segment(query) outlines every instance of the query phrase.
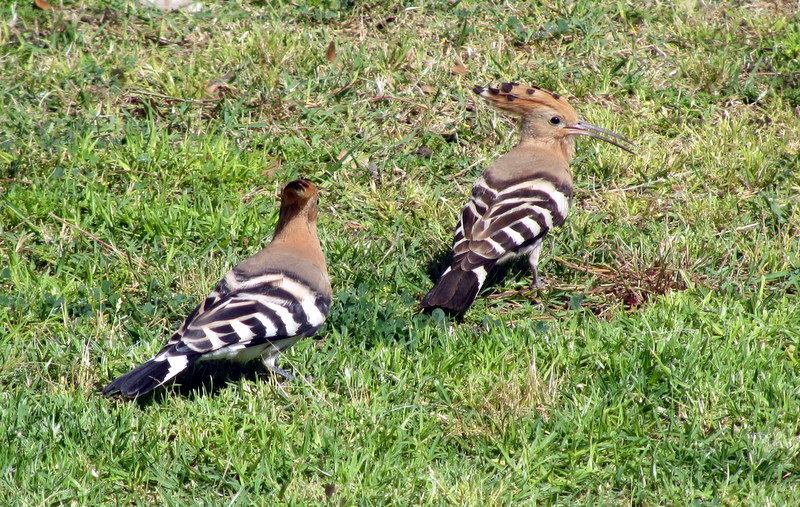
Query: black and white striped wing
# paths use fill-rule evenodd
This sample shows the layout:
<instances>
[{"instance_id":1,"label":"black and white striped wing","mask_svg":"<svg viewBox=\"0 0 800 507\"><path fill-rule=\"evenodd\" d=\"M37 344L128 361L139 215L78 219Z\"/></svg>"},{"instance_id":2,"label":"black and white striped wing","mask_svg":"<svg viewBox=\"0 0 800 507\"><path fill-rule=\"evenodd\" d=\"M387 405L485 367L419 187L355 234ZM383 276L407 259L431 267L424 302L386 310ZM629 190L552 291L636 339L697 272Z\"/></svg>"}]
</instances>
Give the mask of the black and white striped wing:
<instances>
[{"instance_id":1,"label":"black and white striped wing","mask_svg":"<svg viewBox=\"0 0 800 507\"><path fill-rule=\"evenodd\" d=\"M249 279L239 280L235 271L231 271L215 291L219 294L218 299L185 326L176 348L187 348L200 354L234 358L240 350L299 335L310 336L322 325L330 308L330 298L319 294L306 283L286 273L269 273Z\"/></svg>"},{"instance_id":2,"label":"black and white striped wing","mask_svg":"<svg viewBox=\"0 0 800 507\"><path fill-rule=\"evenodd\" d=\"M221 297L220 293L228 293L224 279L216 287L212 293L207 296L204 301L193 310L184 320L181 325L170 338L164 348L165 349L178 343L189 325L198 315L203 314L220 302Z\"/></svg>"},{"instance_id":3,"label":"black and white striped wing","mask_svg":"<svg viewBox=\"0 0 800 507\"><path fill-rule=\"evenodd\" d=\"M530 250L551 228L561 225L565 221L571 196L571 189L534 174L530 179L523 180L500 190L493 190L481 177L476 184L470 199L462 212L454 243L454 264L459 263L463 269L475 269L488 261L501 262Z\"/></svg>"},{"instance_id":4,"label":"black and white striped wing","mask_svg":"<svg viewBox=\"0 0 800 507\"><path fill-rule=\"evenodd\" d=\"M257 357L271 345L296 336L312 336L324 322L330 307L330 297L321 294L299 279L284 273L269 273L253 278L239 280L235 271L230 271L203 303L187 319L163 349L152 360L159 362L167 361L176 374L196 359L226 359L246 361Z\"/></svg>"}]
</instances>

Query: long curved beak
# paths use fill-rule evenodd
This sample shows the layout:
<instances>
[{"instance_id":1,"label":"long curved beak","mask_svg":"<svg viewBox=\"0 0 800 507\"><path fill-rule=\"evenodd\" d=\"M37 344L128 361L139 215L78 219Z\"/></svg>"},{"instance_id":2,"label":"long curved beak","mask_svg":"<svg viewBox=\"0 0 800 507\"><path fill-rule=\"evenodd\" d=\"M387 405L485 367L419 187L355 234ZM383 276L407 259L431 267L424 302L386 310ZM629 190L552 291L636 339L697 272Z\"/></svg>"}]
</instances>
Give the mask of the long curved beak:
<instances>
[{"instance_id":1,"label":"long curved beak","mask_svg":"<svg viewBox=\"0 0 800 507\"><path fill-rule=\"evenodd\" d=\"M582 135L602 140L618 147L632 154L636 153L632 150L640 148L636 144L624 137L605 129L593 125L579 120L574 126L569 126L566 129L570 135ZM615 141L612 139L616 139L630 145L630 148Z\"/></svg>"}]
</instances>

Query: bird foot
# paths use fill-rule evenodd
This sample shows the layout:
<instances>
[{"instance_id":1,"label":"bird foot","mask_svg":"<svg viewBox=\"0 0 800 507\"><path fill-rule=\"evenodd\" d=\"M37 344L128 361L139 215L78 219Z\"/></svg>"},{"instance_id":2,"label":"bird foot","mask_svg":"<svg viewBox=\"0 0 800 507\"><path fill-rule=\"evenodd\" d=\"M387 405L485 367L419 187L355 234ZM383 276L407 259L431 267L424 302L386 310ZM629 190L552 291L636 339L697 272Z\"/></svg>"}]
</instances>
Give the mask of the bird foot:
<instances>
[{"instance_id":1,"label":"bird foot","mask_svg":"<svg viewBox=\"0 0 800 507\"><path fill-rule=\"evenodd\" d=\"M267 366L267 369L274 374L281 377L287 381L291 382L295 379L294 375L288 371L274 365L270 365L272 366Z\"/></svg>"}]
</instances>

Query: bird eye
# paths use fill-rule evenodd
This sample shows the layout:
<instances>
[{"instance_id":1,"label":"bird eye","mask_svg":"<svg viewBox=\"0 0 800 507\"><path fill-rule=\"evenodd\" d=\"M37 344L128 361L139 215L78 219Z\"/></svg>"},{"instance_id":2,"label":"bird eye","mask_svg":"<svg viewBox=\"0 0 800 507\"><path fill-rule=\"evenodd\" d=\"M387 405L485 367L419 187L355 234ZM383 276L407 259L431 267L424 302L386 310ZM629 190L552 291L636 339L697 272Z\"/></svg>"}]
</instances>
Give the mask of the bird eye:
<instances>
[{"instance_id":1,"label":"bird eye","mask_svg":"<svg viewBox=\"0 0 800 507\"><path fill-rule=\"evenodd\" d=\"M553 125L557 125L561 123L561 118L557 116L555 116L550 119L550 123Z\"/></svg>"}]
</instances>

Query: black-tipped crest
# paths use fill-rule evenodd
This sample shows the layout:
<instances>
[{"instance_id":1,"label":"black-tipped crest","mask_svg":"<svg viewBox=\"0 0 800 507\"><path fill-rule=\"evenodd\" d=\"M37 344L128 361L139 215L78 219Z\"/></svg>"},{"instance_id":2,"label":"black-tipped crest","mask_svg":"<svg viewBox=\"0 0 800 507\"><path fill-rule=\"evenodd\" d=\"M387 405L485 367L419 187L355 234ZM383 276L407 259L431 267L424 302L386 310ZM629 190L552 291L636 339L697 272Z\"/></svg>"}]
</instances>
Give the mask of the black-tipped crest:
<instances>
[{"instance_id":1,"label":"black-tipped crest","mask_svg":"<svg viewBox=\"0 0 800 507\"><path fill-rule=\"evenodd\" d=\"M294 191L298 193L303 193L310 188L314 187L313 183L309 180L305 179L300 179L289 182L285 187L284 190L289 190Z\"/></svg>"},{"instance_id":2,"label":"black-tipped crest","mask_svg":"<svg viewBox=\"0 0 800 507\"><path fill-rule=\"evenodd\" d=\"M286 205L294 205L294 204L306 202L313 199L318 193L317 187L308 179L297 179L286 184L282 192L282 203Z\"/></svg>"},{"instance_id":3,"label":"black-tipped crest","mask_svg":"<svg viewBox=\"0 0 800 507\"><path fill-rule=\"evenodd\" d=\"M279 218L275 233L276 237L281 233L288 222L292 218L301 214L310 220L315 221L317 216L318 190L316 186L308 179L299 179L287 183L282 191Z\"/></svg>"},{"instance_id":4,"label":"black-tipped crest","mask_svg":"<svg viewBox=\"0 0 800 507\"><path fill-rule=\"evenodd\" d=\"M498 88L476 86L472 89L485 100L493 106L516 115L523 115L543 107L550 107L569 121L577 121L577 115L567 101L557 94L548 91L536 86L522 85L517 82L502 82Z\"/></svg>"}]
</instances>

